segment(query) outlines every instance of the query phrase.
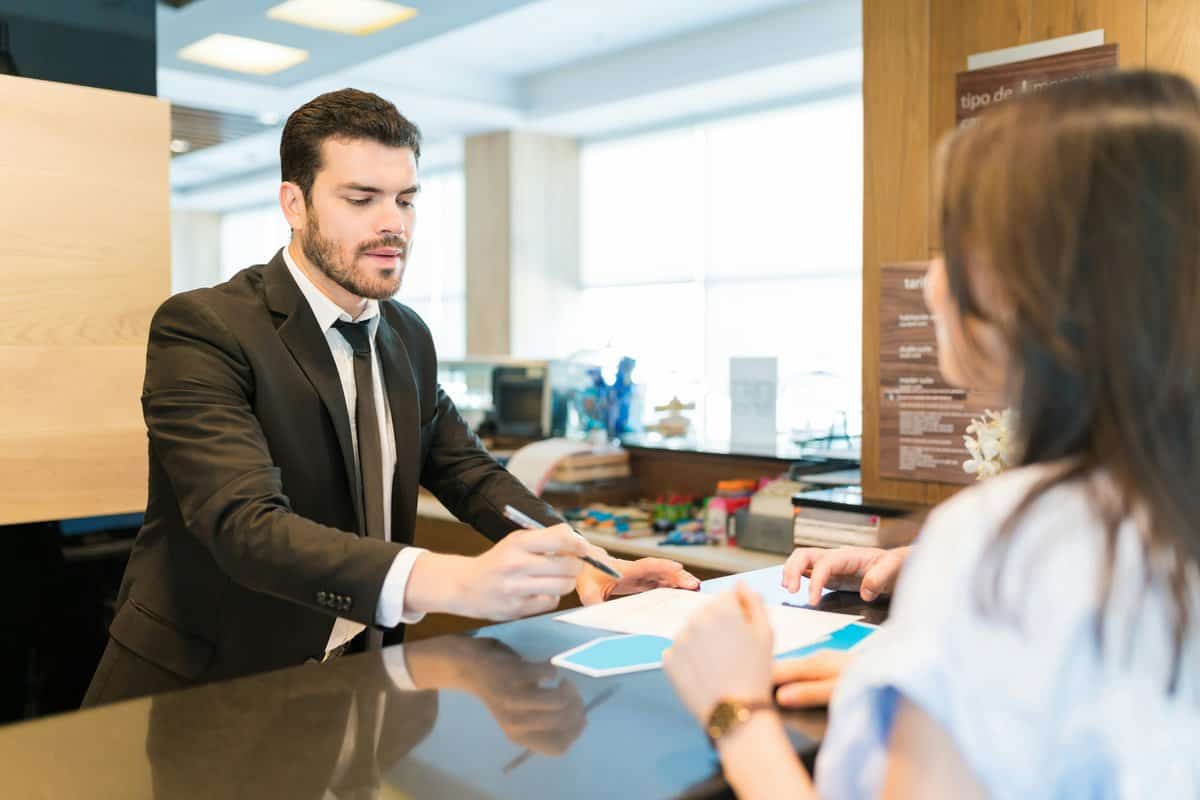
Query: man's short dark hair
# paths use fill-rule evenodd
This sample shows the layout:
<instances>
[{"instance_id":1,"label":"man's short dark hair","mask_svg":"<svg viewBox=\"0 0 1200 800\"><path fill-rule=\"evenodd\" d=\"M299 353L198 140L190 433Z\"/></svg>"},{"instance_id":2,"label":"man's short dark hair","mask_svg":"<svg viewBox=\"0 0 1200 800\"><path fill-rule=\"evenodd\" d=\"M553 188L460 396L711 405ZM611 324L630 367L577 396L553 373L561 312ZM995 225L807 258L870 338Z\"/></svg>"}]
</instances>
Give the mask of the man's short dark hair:
<instances>
[{"instance_id":1,"label":"man's short dark hair","mask_svg":"<svg viewBox=\"0 0 1200 800\"><path fill-rule=\"evenodd\" d=\"M420 130L400 114L394 104L373 93L348 88L319 95L293 112L285 124L280 145L281 181L296 183L302 190L306 203L310 200L311 189L321 164L321 145L327 139L351 140L366 139L389 146L410 148L418 160L420 155Z\"/></svg>"}]
</instances>

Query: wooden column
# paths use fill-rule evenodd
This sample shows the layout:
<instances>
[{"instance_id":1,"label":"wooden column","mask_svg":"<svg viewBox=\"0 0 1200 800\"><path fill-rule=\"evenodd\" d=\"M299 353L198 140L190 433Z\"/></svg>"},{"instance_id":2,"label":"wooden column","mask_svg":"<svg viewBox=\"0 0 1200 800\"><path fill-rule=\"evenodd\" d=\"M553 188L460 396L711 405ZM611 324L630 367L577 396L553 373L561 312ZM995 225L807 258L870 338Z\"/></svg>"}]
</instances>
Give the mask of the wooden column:
<instances>
[{"instance_id":1,"label":"wooden column","mask_svg":"<svg viewBox=\"0 0 1200 800\"><path fill-rule=\"evenodd\" d=\"M558 331L570 322L570 310L579 282L579 152L576 140L522 132L501 132L468 138L465 149L467 260L467 353L474 355L517 355L527 357L557 355Z\"/></svg>"},{"instance_id":2,"label":"wooden column","mask_svg":"<svg viewBox=\"0 0 1200 800\"><path fill-rule=\"evenodd\" d=\"M0 172L5 178L0 197L0 445L0 525L144 510L146 498L147 444L139 403L149 322L154 309L167 296L170 277L168 167L169 116L167 102L152 97L0 75L0 105L6 112L0 131Z\"/></svg>"}]
</instances>

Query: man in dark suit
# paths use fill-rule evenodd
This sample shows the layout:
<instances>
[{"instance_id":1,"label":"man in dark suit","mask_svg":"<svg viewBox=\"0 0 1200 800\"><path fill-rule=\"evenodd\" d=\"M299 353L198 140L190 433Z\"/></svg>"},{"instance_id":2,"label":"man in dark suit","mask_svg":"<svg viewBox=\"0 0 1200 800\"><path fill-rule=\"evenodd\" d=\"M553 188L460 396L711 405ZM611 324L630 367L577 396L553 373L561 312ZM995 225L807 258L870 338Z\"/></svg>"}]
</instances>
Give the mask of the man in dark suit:
<instances>
[{"instance_id":1,"label":"man in dark suit","mask_svg":"<svg viewBox=\"0 0 1200 800\"><path fill-rule=\"evenodd\" d=\"M399 290L417 218L419 131L388 102L367 92L344 90L320 96L290 115L281 140L281 208L293 232L292 241L267 264L244 269L225 284L172 296L160 307L151 324L142 402L149 437L149 496L146 514L123 579L108 644L83 704L89 705L334 657L347 649L379 647L382 632L437 611L500 620L549 611L573 588L585 603L655 586L699 587L678 563L655 559L619 563L623 580L613 581L573 556L609 557L589 544L491 458L436 382L436 357L429 330L414 312L390 298ZM411 548L419 484L429 489L457 516L497 543L474 559ZM500 511L510 503L550 527L516 533Z\"/></svg>"}]
</instances>

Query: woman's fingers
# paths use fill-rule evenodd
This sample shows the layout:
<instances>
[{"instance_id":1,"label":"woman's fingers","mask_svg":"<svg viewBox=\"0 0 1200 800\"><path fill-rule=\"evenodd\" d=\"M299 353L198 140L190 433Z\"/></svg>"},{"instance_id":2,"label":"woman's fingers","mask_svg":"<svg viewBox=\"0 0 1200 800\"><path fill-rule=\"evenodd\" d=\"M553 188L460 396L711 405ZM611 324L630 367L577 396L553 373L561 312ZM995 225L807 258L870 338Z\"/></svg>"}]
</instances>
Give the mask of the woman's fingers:
<instances>
[{"instance_id":1,"label":"woman's fingers","mask_svg":"<svg viewBox=\"0 0 1200 800\"><path fill-rule=\"evenodd\" d=\"M777 661L773 667L773 679L776 685L798 681L813 681L836 677L840 674L849 657L845 652L830 650L823 650L808 656Z\"/></svg>"},{"instance_id":2,"label":"woman's fingers","mask_svg":"<svg viewBox=\"0 0 1200 800\"><path fill-rule=\"evenodd\" d=\"M811 708L828 706L831 697L836 684L836 680L831 679L820 681L786 684L777 688L776 693L776 701L780 706L788 708Z\"/></svg>"}]
</instances>

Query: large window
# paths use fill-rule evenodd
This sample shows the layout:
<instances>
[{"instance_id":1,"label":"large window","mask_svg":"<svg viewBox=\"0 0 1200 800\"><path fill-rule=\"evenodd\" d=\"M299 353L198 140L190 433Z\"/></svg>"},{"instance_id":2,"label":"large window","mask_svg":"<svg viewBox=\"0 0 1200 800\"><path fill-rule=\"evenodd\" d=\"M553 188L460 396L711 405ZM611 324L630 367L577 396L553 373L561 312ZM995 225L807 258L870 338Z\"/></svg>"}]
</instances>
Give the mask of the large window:
<instances>
[{"instance_id":1,"label":"large window","mask_svg":"<svg viewBox=\"0 0 1200 800\"><path fill-rule=\"evenodd\" d=\"M815 434L844 419L852 434L861 426L861 255L862 121L861 94L853 93L780 109L627 138L585 143L581 156L581 246L582 318L594 322L575 328L573 349L607 346L638 358L638 380L651 388L648 404L668 401L673 393L698 403L702 433L709 439L726 439L729 433L729 359L733 356L775 356L779 358L778 430L798 437Z\"/></svg>"},{"instance_id":2,"label":"large window","mask_svg":"<svg viewBox=\"0 0 1200 800\"><path fill-rule=\"evenodd\" d=\"M417 311L430 327L440 357L462 357L465 353L465 216L463 176L459 169L421 176L422 190L418 198L416 231L402 286L396 298ZM277 204L223 214L221 220L221 269L224 280L253 263L264 263L289 241L290 231Z\"/></svg>"}]
</instances>

